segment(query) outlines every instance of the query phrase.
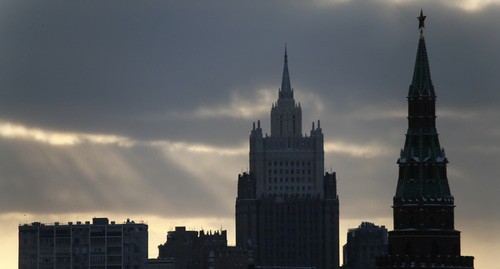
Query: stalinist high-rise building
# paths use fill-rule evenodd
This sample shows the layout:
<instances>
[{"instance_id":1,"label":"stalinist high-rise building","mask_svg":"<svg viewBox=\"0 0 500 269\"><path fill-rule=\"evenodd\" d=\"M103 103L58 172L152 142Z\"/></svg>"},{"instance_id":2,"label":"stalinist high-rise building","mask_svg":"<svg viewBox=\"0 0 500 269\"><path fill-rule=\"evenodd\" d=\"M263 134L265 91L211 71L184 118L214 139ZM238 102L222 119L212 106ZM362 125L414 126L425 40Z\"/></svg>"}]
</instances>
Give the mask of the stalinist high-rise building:
<instances>
[{"instance_id":1,"label":"stalinist high-rise building","mask_svg":"<svg viewBox=\"0 0 500 269\"><path fill-rule=\"evenodd\" d=\"M264 134L259 122L253 124L250 136L250 172L239 175L238 182L238 192L236 202L236 244L240 247L254 249L256 264L263 266L312 267L319 269L339 268L339 203L337 194L335 173L324 173L324 140L320 122L313 123L309 134L302 134L302 112L300 104L296 102L289 75L287 53L285 48L284 66L281 87L278 92L278 99L271 107L271 126L270 135Z\"/></svg>"},{"instance_id":2,"label":"stalinist high-rise building","mask_svg":"<svg viewBox=\"0 0 500 269\"><path fill-rule=\"evenodd\" d=\"M405 143L397 162L399 166L399 175L396 193L393 199L393 206L394 230L389 232L389 252L387 256L378 258L376 268L381 269L397 268L406 269L414 268L427 269L473 269L473 257L461 256L460 237L460 231L455 230L454 219L454 198L450 191L447 175L447 166L448 160L438 138L435 109L436 95L431 79L425 41L423 33L425 16L421 12L419 19L420 36L412 82L409 88L408 99L408 127Z\"/></svg>"}]
</instances>

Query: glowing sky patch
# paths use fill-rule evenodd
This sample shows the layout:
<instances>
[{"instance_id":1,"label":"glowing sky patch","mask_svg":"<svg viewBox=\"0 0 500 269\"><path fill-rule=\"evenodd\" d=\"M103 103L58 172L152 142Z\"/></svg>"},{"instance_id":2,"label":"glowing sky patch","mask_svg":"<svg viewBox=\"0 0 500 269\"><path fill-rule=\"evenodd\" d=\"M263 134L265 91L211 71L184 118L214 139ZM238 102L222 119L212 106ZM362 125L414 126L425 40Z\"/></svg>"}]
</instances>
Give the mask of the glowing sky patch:
<instances>
[{"instance_id":1,"label":"glowing sky patch","mask_svg":"<svg viewBox=\"0 0 500 269\"><path fill-rule=\"evenodd\" d=\"M360 145L358 144L348 143L340 141L334 142L328 142L324 144L324 149L326 153L347 154L354 157L363 158L373 158L379 156L386 156L392 154L391 149L383 147L384 146L374 144Z\"/></svg>"},{"instance_id":2,"label":"glowing sky patch","mask_svg":"<svg viewBox=\"0 0 500 269\"><path fill-rule=\"evenodd\" d=\"M30 140L55 146L71 146L84 143L101 144L116 144L120 146L130 147L134 144L130 139L120 136L100 134L86 134L67 132L59 132L25 126L25 125L13 123L5 121L0 121L0 136L5 138L14 139L21 139Z\"/></svg>"},{"instance_id":3,"label":"glowing sky patch","mask_svg":"<svg viewBox=\"0 0 500 269\"><path fill-rule=\"evenodd\" d=\"M203 107L199 108L194 112L194 116L202 118L227 117L234 118L251 119L264 114L269 111L269 106L275 99L275 91L267 89L260 89L249 99L242 96L236 92L232 92L229 104L212 107Z\"/></svg>"}]
</instances>

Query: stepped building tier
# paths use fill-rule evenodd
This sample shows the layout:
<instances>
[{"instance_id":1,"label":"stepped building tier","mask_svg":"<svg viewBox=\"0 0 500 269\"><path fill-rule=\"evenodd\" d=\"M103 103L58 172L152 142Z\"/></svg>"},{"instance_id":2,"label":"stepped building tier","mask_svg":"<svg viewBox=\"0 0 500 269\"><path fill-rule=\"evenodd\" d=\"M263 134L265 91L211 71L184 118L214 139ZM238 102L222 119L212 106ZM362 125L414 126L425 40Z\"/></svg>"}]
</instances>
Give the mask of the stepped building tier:
<instances>
[{"instance_id":1,"label":"stepped building tier","mask_svg":"<svg viewBox=\"0 0 500 269\"><path fill-rule=\"evenodd\" d=\"M404 147L397 162L399 166L399 174L397 188L393 201L394 230L389 232L389 255L377 259L377 268L381 269L396 268L419 268L423 269L432 268L450 268L473 269L473 257L467 257L461 256L460 247L460 231L455 229L454 220L454 198L450 191L447 175L447 166L448 160L438 138L435 109L436 95L431 79L425 41L423 33L425 16L421 12L419 19L420 35L412 82L409 88L408 99L408 128Z\"/></svg>"},{"instance_id":2,"label":"stepped building tier","mask_svg":"<svg viewBox=\"0 0 500 269\"><path fill-rule=\"evenodd\" d=\"M336 188L336 173L324 173L324 162L323 135L320 122L313 123L309 135L302 134L302 110L300 104L295 101L288 68L288 56L285 48L284 65L281 87L278 91L278 99L271 107L271 133L264 135L259 121L253 124L250 136L250 172L239 175L238 182L238 195L236 201L236 240L237 246L256 250L256 264L262 266L279 266L314 267L319 269L338 268L339 262L338 250L339 242L338 232L339 206Z\"/></svg>"}]
</instances>

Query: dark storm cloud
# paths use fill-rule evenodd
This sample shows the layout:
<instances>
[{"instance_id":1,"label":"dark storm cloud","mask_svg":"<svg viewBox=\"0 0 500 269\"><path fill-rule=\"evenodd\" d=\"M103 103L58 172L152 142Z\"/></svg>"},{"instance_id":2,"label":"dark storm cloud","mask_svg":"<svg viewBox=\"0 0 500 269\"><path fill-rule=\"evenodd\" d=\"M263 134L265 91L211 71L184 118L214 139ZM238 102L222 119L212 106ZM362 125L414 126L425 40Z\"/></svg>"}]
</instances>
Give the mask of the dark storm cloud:
<instances>
[{"instance_id":1,"label":"dark storm cloud","mask_svg":"<svg viewBox=\"0 0 500 269\"><path fill-rule=\"evenodd\" d=\"M243 123L232 120L225 129L222 120L191 119L182 121L168 115L189 113L201 106L219 106L229 103L231 93L235 91L250 97L260 88L278 89L280 77L283 45L288 41L292 82L296 91L312 91L327 101L327 113L343 118L365 106L382 107L404 106L400 103L409 82L416 43L415 11L420 8L409 4L357 1L335 4L326 4L320 1L267 1L262 3L225 1L206 2L186 1L179 3L156 1L141 4L131 1L105 1L97 5L91 2L35 1L22 4L15 2L5 4L0 31L1 43L0 84L2 92L0 112L3 117L23 123L49 127L53 129L114 133L141 138L169 137L220 143L228 139L220 140L229 127L243 128ZM499 70L492 55L500 38L491 34L499 20L493 10L471 13L429 3L428 35L433 76L446 104L465 105L462 98L477 88L482 89L466 106L472 109L495 103L499 95L491 87ZM207 129L220 130L199 137ZM237 137L230 137L231 143L240 143ZM448 96L443 94L446 89L454 92Z\"/></svg>"}]
</instances>

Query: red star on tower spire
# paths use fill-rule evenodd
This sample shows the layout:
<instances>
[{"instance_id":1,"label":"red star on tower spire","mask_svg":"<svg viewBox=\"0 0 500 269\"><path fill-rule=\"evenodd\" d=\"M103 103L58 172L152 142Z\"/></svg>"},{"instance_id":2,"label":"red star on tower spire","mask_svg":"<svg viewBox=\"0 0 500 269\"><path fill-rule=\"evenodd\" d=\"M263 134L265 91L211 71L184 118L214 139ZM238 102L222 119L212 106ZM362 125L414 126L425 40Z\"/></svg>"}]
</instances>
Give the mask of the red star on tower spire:
<instances>
[{"instance_id":1,"label":"red star on tower spire","mask_svg":"<svg viewBox=\"0 0 500 269\"><path fill-rule=\"evenodd\" d=\"M423 10L421 9L420 15L421 16L417 17L419 21L419 29L421 33L423 32L423 28L425 28L424 22L426 17L426 16L423 15Z\"/></svg>"}]
</instances>

